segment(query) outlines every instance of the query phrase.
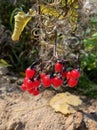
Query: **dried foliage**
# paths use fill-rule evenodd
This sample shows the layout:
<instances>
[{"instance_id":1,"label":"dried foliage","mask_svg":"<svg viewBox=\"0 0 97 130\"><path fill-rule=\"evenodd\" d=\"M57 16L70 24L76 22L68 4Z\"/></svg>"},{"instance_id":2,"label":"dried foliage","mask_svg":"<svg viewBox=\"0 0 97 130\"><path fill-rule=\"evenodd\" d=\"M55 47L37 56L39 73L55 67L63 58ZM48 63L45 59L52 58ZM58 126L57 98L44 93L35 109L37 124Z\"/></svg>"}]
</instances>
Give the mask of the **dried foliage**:
<instances>
[{"instance_id":1,"label":"dried foliage","mask_svg":"<svg viewBox=\"0 0 97 130\"><path fill-rule=\"evenodd\" d=\"M50 106L55 109L56 112L60 112L66 115L69 114L74 113L77 109L78 111L78 106L82 104L82 101L78 96L70 94L71 93L66 92L65 93L61 93L54 96L50 101Z\"/></svg>"}]
</instances>

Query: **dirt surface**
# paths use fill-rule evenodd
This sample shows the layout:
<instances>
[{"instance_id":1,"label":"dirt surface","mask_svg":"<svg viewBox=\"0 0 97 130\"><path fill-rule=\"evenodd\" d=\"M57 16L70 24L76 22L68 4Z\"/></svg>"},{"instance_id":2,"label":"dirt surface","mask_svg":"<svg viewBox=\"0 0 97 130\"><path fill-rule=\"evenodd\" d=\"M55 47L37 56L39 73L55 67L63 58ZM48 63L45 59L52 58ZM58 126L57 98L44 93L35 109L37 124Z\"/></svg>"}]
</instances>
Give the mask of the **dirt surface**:
<instances>
[{"instance_id":1,"label":"dirt surface","mask_svg":"<svg viewBox=\"0 0 97 130\"><path fill-rule=\"evenodd\" d=\"M95 99L88 99L85 97L83 101L83 104L81 108L73 114L68 115L66 116L60 113L56 113L51 107L47 105L49 101L55 94L55 92L53 91L47 90L35 97L32 96L27 93L22 92L20 88L20 86L22 82L23 79L18 78L18 77L11 73L7 71L8 70L4 68L0 68L0 113L0 130L97 130L97 100Z\"/></svg>"}]
</instances>

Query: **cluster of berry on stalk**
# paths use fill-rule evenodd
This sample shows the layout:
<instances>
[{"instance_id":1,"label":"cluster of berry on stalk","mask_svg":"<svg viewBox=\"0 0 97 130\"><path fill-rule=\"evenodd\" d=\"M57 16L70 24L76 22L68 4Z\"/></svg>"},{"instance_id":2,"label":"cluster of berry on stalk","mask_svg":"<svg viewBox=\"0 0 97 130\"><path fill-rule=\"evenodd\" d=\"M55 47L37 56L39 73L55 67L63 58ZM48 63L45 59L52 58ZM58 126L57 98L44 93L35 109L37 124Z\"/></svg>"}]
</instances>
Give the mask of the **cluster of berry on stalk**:
<instances>
[{"instance_id":1,"label":"cluster of berry on stalk","mask_svg":"<svg viewBox=\"0 0 97 130\"><path fill-rule=\"evenodd\" d=\"M41 90L41 88L48 88L52 87L56 89L62 86L68 85L68 87L73 88L78 84L78 80L80 76L80 70L76 68L72 68L74 69L68 71L66 68L66 62L60 61L62 62L58 61L54 64L54 65L52 70L48 73L40 71L38 72L36 68L37 64L38 63L35 63L29 67L27 68L25 72L26 76L24 79L23 83L21 87L23 91L27 91L28 93L33 95L35 96L39 94L40 94Z\"/></svg>"}]
</instances>

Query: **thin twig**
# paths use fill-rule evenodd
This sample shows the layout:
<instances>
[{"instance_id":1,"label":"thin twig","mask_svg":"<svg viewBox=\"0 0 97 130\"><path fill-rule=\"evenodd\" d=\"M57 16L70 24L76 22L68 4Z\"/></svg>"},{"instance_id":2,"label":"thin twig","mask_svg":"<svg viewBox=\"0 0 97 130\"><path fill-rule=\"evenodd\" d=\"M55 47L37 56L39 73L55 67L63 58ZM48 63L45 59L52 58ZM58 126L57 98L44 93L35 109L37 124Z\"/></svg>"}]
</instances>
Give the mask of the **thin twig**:
<instances>
[{"instance_id":1,"label":"thin twig","mask_svg":"<svg viewBox=\"0 0 97 130\"><path fill-rule=\"evenodd\" d=\"M55 30L54 37L55 37L54 44L54 57L58 58L57 51L57 30L55 25L55 29L53 30Z\"/></svg>"}]
</instances>

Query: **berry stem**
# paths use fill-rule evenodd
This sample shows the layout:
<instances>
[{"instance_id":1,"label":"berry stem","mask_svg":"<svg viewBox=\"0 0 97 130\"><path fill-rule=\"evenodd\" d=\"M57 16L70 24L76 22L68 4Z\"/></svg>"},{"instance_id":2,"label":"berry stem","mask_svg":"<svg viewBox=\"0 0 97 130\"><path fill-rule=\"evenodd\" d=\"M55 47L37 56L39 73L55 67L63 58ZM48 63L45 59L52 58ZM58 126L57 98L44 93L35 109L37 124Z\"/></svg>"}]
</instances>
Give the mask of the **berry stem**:
<instances>
[{"instance_id":1,"label":"berry stem","mask_svg":"<svg viewBox=\"0 0 97 130\"><path fill-rule=\"evenodd\" d=\"M55 31L54 36L55 37L54 44L54 55L53 53L54 57L57 57L58 59L57 48L57 30L55 25L55 30L54 33Z\"/></svg>"},{"instance_id":2,"label":"berry stem","mask_svg":"<svg viewBox=\"0 0 97 130\"><path fill-rule=\"evenodd\" d=\"M38 59L32 63L30 67L32 70L33 67L41 62L41 59Z\"/></svg>"}]
</instances>

